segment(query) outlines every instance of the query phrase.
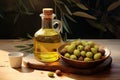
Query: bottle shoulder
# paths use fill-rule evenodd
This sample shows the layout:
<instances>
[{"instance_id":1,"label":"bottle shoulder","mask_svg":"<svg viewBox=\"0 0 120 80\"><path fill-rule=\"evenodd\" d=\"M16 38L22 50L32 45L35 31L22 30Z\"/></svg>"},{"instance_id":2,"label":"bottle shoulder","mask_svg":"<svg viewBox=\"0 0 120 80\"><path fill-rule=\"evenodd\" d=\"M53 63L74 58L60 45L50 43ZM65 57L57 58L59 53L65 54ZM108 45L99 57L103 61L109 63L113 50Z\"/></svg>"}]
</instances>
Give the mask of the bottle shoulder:
<instances>
[{"instance_id":1,"label":"bottle shoulder","mask_svg":"<svg viewBox=\"0 0 120 80\"><path fill-rule=\"evenodd\" d=\"M40 36L51 36L58 35L60 34L53 29L39 29L34 35L35 37Z\"/></svg>"}]
</instances>

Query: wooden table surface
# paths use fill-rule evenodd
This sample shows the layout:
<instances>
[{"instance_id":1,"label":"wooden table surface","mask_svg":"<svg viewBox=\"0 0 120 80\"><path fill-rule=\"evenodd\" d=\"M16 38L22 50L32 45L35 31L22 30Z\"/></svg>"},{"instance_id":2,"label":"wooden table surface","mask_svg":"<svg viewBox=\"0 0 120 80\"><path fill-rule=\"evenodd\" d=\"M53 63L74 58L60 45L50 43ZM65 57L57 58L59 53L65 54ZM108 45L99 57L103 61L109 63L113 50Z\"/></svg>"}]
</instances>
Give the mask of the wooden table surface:
<instances>
[{"instance_id":1,"label":"wooden table surface","mask_svg":"<svg viewBox=\"0 0 120 80\"><path fill-rule=\"evenodd\" d=\"M14 46L29 44L27 43L32 43L32 40L25 41L14 39L1 39L0 42L0 80L62 80L60 79L65 80L120 80L120 51L119 53L120 49L120 39L89 39L89 40L97 42L102 44L108 47L111 51L111 56L113 61L112 62L111 67L106 70L101 72L101 73L98 72L97 74L89 75L82 75L67 73L63 73L63 76L60 77L55 75L55 77L53 78L48 77L48 75L47 75L49 71L39 70L37 70L25 67L23 63L22 66L22 67L18 69L15 69L11 68L9 64L8 53L12 51L19 51L19 48L17 48ZM26 54L28 53L23 53Z\"/></svg>"}]
</instances>

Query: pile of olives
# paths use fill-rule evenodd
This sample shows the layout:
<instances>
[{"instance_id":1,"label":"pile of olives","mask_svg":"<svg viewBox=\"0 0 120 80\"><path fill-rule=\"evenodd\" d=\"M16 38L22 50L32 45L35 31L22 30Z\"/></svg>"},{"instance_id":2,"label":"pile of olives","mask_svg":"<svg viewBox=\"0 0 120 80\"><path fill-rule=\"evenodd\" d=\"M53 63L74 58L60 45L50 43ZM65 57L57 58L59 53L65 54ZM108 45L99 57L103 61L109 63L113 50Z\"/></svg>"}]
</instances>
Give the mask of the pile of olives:
<instances>
[{"instance_id":1,"label":"pile of olives","mask_svg":"<svg viewBox=\"0 0 120 80\"><path fill-rule=\"evenodd\" d=\"M68 44L64 46L64 47L61 51L60 53L65 57L73 60L85 61L85 62L98 60L104 58L105 56L105 50L101 47L99 45L95 44L96 43L92 41L78 40L74 40L72 41Z\"/></svg>"}]
</instances>

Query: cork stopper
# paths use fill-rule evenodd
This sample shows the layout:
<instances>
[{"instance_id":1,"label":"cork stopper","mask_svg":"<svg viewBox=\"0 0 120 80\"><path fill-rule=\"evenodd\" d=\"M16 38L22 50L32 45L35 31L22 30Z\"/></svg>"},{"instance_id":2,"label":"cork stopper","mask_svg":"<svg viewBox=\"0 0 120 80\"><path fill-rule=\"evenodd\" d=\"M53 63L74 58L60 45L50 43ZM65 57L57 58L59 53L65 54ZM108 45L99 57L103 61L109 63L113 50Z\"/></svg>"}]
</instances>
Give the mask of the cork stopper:
<instances>
[{"instance_id":1,"label":"cork stopper","mask_svg":"<svg viewBox=\"0 0 120 80\"><path fill-rule=\"evenodd\" d=\"M51 8L43 8L43 15L48 15L48 16L53 14L53 9Z\"/></svg>"}]
</instances>

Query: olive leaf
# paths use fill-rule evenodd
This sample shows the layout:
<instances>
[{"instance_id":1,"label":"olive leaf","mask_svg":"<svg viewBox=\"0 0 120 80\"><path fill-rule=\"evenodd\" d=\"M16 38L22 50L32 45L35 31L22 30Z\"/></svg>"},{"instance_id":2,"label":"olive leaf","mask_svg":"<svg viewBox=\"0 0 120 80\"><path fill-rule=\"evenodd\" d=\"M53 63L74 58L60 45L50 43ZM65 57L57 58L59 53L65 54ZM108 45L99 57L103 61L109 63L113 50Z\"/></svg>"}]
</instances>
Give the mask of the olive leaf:
<instances>
[{"instance_id":1,"label":"olive leaf","mask_svg":"<svg viewBox=\"0 0 120 80\"><path fill-rule=\"evenodd\" d=\"M63 38L63 41L67 41L67 34L66 32Z\"/></svg>"},{"instance_id":2,"label":"olive leaf","mask_svg":"<svg viewBox=\"0 0 120 80\"><path fill-rule=\"evenodd\" d=\"M32 47L34 45L32 44L25 44L28 46Z\"/></svg>"},{"instance_id":3,"label":"olive leaf","mask_svg":"<svg viewBox=\"0 0 120 80\"><path fill-rule=\"evenodd\" d=\"M16 23L17 19L21 13L22 14L33 15L34 13L35 12L30 12L28 7L23 0L17 0L17 4L16 4L18 8L19 11L17 12L19 12L16 16L14 20L14 23Z\"/></svg>"},{"instance_id":4,"label":"olive leaf","mask_svg":"<svg viewBox=\"0 0 120 80\"><path fill-rule=\"evenodd\" d=\"M120 6L120 0L119 0L115 2L110 5L107 9L107 11L111 11Z\"/></svg>"},{"instance_id":5,"label":"olive leaf","mask_svg":"<svg viewBox=\"0 0 120 80\"><path fill-rule=\"evenodd\" d=\"M52 0L58 4L63 4L64 6L64 3L60 0Z\"/></svg>"},{"instance_id":6,"label":"olive leaf","mask_svg":"<svg viewBox=\"0 0 120 80\"><path fill-rule=\"evenodd\" d=\"M35 9L35 8L33 0L28 0L30 4L33 9L34 11Z\"/></svg>"},{"instance_id":7,"label":"olive leaf","mask_svg":"<svg viewBox=\"0 0 120 80\"><path fill-rule=\"evenodd\" d=\"M65 17L63 15L61 19L62 23L62 24L65 30L69 33L71 33L71 31L67 22Z\"/></svg>"},{"instance_id":8,"label":"olive leaf","mask_svg":"<svg viewBox=\"0 0 120 80\"><path fill-rule=\"evenodd\" d=\"M62 14L67 14L72 15L71 11L70 10L67 5L63 2L59 0L53 0L56 2L54 2L57 8L59 9Z\"/></svg>"},{"instance_id":9,"label":"olive leaf","mask_svg":"<svg viewBox=\"0 0 120 80\"><path fill-rule=\"evenodd\" d=\"M0 13L0 18L4 19L2 18L4 18Z\"/></svg>"},{"instance_id":10,"label":"olive leaf","mask_svg":"<svg viewBox=\"0 0 120 80\"><path fill-rule=\"evenodd\" d=\"M72 21L76 23L78 22L72 18L72 17L67 14L65 14L66 17Z\"/></svg>"},{"instance_id":11,"label":"olive leaf","mask_svg":"<svg viewBox=\"0 0 120 80\"><path fill-rule=\"evenodd\" d=\"M27 37L31 39L34 37L32 36L28 33L27 32Z\"/></svg>"},{"instance_id":12,"label":"olive leaf","mask_svg":"<svg viewBox=\"0 0 120 80\"><path fill-rule=\"evenodd\" d=\"M64 6L65 8L69 14L70 15L72 15L72 13L69 8L65 5Z\"/></svg>"},{"instance_id":13,"label":"olive leaf","mask_svg":"<svg viewBox=\"0 0 120 80\"><path fill-rule=\"evenodd\" d=\"M19 45L14 47L21 49L20 50L20 51L29 52L31 52L32 54L33 50L33 44L27 44L25 45Z\"/></svg>"},{"instance_id":14,"label":"olive leaf","mask_svg":"<svg viewBox=\"0 0 120 80\"><path fill-rule=\"evenodd\" d=\"M27 51L32 48L30 47L26 48L28 47L20 49L20 51Z\"/></svg>"},{"instance_id":15,"label":"olive leaf","mask_svg":"<svg viewBox=\"0 0 120 80\"><path fill-rule=\"evenodd\" d=\"M106 24L105 24L107 28L110 32L114 33L114 29L115 31L114 26L115 25L111 25L113 24L107 22Z\"/></svg>"},{"instance_id":16,"label":"olive leaf","mask_svg":"<svg viewBox=\"0 0 120 80\"><path fill-rule=\"evenodd\" d=\"M66 0L67 2L71 4L72 3L71 0Z\"/></svg>"},{"instance_id":17,"label":"olive leaf","mask_svg":"<svg viewBox=\"0 0 120 80\"><path fill-rule=\"evenodd\" d=\"M96 17L95 17L84 12L77 11L73 13L73 15L83 17L96 20Z\"/></svg>"},{"instance_id":18,"label":"olive leaf","mask_svg":"<svg viewBox=\"0 0 120 80\"><path fill-rule=\"evenodd\" d=\"M84 10L89 10L86 6L80 3L76 3L76 5L80 8Z\"/></svg>"},{"instance_id":19,"label":"olive leaf","mask_svg":"<svg viewBox=\"0 0 120 80\"><path fill-rule=\"evenodd\" d=\"M16 23L20 15L20 13L19 13L15 16L14 21L14 25Z\"/></svg>"},{"instance_id":20,"label":"olive leaf","mask_svg":"<svg viewBox=\"0 0 120 80\"><path fill-rule=\"evenodd\" d=\"M25 48L27 46L18 45L20 46L16 46L14 47L21 48Z\"/></svg>"},{"instance_id":21,"label":"olive leaf","mask_svg":"<svg viewBox=\"0 0 120 80\"><path fill-rule=\"evenodd\" d=\"M94 27L102 31L107 31L107 30L103 24L101 23L99 23L95 21L86 19L87 22Z\"/></svg>"},{"instance_id":22,"label":"olive leaf","mask_svg":"<svg viewBox=\"0 0 120 80\"><path fill-rule=\"evenodd\" d=\"M23 8L26 12L30 12L29 11L27 7L22 0L17 0L19 5L23 7Z\"/></svg>"},{"instance_id":23,"label":"olive leaf","mask_svg":"<svg viewBox=\"0 0 120 80\"><path fill-rule=\"evenodd\" d=\"M81 9L85 10L89 10L85 5L80 2L73 0L71 0L73 3Z\"/></svg>"}]
</instances>

